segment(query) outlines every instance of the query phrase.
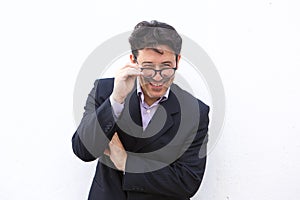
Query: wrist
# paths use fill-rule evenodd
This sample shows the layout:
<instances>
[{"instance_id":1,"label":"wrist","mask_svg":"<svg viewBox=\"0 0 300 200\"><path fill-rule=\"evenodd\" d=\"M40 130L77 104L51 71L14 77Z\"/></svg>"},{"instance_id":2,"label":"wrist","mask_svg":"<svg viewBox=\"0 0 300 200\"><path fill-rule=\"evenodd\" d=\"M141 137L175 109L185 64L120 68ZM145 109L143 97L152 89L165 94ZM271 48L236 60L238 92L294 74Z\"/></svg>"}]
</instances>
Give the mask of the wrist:
<instances>
[{"instance_id":1,"label":"wrist","mask_svg":"<svg viewBox=\"0 0 300 200\"><path fill-rule=\"evenodd\" d=\"M125 173L126 167L127 155L126 153L125 156L123 164L121 171L123 171L124 175Z\"/></svg>"},{"instance_id":2,"label":"wrist","mask_svg":"<svg viewBox=\"0 0 300 200\"><path fill-rule=\"evenodd\" d=\"M120 96L115 94L114 92L112 95L113 100L118 103L121 104L123 104L125 99L125 98L120 97Z\"/></svg>"}]
</instances>

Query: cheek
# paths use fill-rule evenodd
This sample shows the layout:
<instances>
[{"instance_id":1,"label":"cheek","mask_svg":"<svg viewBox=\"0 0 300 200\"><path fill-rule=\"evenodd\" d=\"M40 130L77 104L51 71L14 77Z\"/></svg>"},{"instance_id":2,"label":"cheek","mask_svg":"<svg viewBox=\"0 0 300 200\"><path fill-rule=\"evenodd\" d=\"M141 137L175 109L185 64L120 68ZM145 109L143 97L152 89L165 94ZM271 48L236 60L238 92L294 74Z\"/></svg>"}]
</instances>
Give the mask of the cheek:
<instances>
[{"instance_id":1,"label":"cheek","mask_svg":"<svg viewBox=\"0 0 300 200\"><path fill-rule=\"evenodd\" d=\"M165 83L168 87L169 86L173 83L174 79L173 77L172 79L171 79Z\"/></svg>"},{"instance_id":2,"label":"cheek","mask_svg":"<svg viewBox=\"0 0 300 200\"><path fill-rule=\"evenodd\" d=\"M139 82L141 86L141 87L145 87L147 84L147 82L143 79L145 78L139 77Z\"/></svg>"}]
</instances>

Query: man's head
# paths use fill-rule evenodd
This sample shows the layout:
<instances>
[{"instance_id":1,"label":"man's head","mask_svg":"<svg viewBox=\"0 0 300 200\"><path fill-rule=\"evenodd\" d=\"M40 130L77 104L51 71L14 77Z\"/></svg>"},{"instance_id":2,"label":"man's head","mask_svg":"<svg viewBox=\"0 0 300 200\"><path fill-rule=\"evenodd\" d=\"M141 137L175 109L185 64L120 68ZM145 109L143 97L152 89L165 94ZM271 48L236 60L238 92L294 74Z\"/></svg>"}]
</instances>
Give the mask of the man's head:
<instances>
[{"instance_id":1,"label":"man's head","mask_svg":"<svg viewBox=\"0 0 300 200\"><path fill-rule=\"evenodd\" d=\"M180 59L180 54L182 43L182 39L175 29L168 24L156 21L146 22L148 21L142 21L135 26L134 30L129 38L129 42L131 46L132 55L130 56L132 62L139 64L142 71L145 75L149 71L150 76L143 76L139 78L143 92L145 96L145 101L149 104L153 103L159 98L164 95L168 88L172 83L174 79L174 75L175 71L178 67L178 63ZM151 68L153 73L151 74Z\"/></svg>"},{"instance_id":2,"label":"man's head","mask_svg":"<svg viewBox=\"0 0 300 200\"><path fill-rule=\"evenodd\" d=\"M144 21L143 21L139 23L135 26L134 30L129 38L129 42L131 46L131 51L135 58L137 58L138 54L138 50L141 50L145 48L155 48L159 45L165 45L169 47L175 54L175 55L179 55L181 50L182 44L182 38L172 26L168 24L154 20L150 22Z\"/></svg>"}]
</instances>

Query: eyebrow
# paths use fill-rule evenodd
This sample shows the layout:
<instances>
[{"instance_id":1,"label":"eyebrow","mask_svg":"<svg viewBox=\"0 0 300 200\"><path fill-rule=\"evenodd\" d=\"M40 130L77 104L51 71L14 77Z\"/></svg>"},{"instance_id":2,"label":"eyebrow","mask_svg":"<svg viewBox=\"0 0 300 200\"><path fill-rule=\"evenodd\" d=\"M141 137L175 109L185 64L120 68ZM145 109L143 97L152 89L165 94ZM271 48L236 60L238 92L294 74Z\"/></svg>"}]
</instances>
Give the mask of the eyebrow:
<instances>
[{"instance_id":1,"label":"eyebrow","mask_svg":"<svg viewBox=\"0 0 300 200\"><path fill-rule=\"evenodd\" d=\"M172 64L172 62L170 61L165 61L161 63L159 64ZM153 64L153 62L147 61L143 62L141 63L143 64Z\"/></svg>"}]
</instances>

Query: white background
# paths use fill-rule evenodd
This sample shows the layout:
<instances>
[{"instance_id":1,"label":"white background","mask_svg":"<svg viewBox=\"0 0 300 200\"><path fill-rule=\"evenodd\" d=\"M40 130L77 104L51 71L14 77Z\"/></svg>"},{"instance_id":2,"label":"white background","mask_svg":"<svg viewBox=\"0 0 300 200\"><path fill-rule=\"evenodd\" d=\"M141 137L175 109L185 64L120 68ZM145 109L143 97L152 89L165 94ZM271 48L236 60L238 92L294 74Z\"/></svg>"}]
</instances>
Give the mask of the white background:
<instances>
[{"instance_id":1,"label":"white background","mask_svg":"<svg viewBox=\"0 0 300 200\"><path fill-rule=\"evenodd\" d=\"M144 1L125 1L121 0L99 1L64 1L60 0L44 1L20 1L13 0L0 2L0 52L1 130L0 153L1 157L0 174L0 200L30 199L57 200L79 200L86 199L97 162L85 163L75 157L71 148L71 138L76 128L73 115L73 94L76 78L83 63L90 53L103 42L115 35L132 29L138 21L156 19L173 25L177 30L195 41L206 51L217 67L223 82L226 94L226 118L221 137L213 151L209 155L207 169L201 188L192 200L283 200L300 200L300 134L299 116L300 112L299 70L300 66L300 6L298 0L254 0L164 1L160 0Z\"/></svg>"}]
</instances>

